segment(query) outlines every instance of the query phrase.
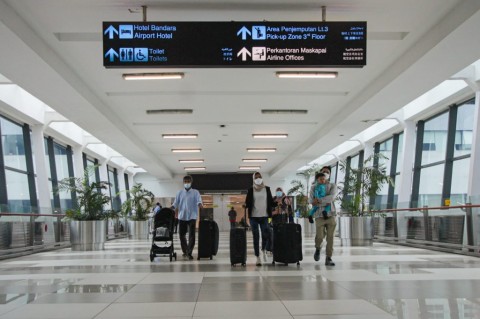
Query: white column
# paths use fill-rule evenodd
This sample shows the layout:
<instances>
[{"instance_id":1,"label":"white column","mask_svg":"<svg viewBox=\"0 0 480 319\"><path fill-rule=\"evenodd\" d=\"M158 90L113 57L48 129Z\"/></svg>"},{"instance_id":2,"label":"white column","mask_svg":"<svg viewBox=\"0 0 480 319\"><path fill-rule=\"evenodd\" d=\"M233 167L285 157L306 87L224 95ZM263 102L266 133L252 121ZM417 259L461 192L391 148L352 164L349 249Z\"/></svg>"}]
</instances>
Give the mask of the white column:
<instances>
[{"instance_id":1,"label":"white column","mask_svg":"<svg viewBox=\"0 0 480 319\"><path fill-rule=\"evenodd\" d=\"M50 196L51 184L48 178L47 170L49 169L49 163L47 163L45 155L46 151L45 150L44 138L43 125L31 125L32 133L32 143L33 153L35 154L34 158L36 171L36 185L38 197L38 201L41 213L52 213L52 206Z\"/></svg>"},{"instance_id":2,"label":"white column","mask_svg":"<svg viewBox=\"0 0 480 319\"><path fill-rule=\"evenodd\" d=\"M134 177L135 174L128 174L128 178L129 184L130 189L132 189L133 185L135 184Z\"/></svg>"},{"instance_id":3,"label":"white column","mask_svg":"<svg viewBox=\"0 0 480 319\"><path fill-rule=\"evenodd\" d=\"M84 173L83 156L83 151L84 147L82 146L76 146L72 148L73 153L74 171L74 176L78 178L78 177L82 177Z\"/></svg>"},{"instance_id":4,"label":"white column","mask_svg":"<svg viewBox=\"0 0 480 319\"><path fill-rule=\"evenodd\" d=\"M364 148L364 161L369 157L373 155L374 153L374 144L371 142L367 142L363 144ZM369 164L372 165L373 165L373 162Z\"/></svg>"},{"instance_id":5,"label":"white column","mask_svg":"<svg viewBox=\"0 0 480 319\"><path fill-rule=\"evenodd\" d=\"M473 203L480 203L480 135L480 90L477 90L475 97L475 108L474 115L473 136L471 153L470 164L469 178L468 185L468 196L473 197Z\"/></svg>"},{"instance_id":6,"label":"white column","mask_svg":"<svg viewBox=\"0 0 480 319\"><path fill-rule=\"evenodd\" d=\"M415 157L416 133L416 127L415 122L411 121L404 121L403 153L403 158L402 165L400 169L400 175L396 177L396 182L399 188L398 201L398 208L404 208L408 207L411 198L411 194L413 178L413 169Z\"/></svg>"},{"instance_id":7,"label":"white column","mask_svg":"<svg viewBox=\"0 0 480 319\"><path fill-rule=\"evenodd\" d=\"M120 198L122 203L124 203L126 200L127 199L126 194L126 188L124 175L125 173L125 169L118 169L117 171L118 177L117 175L118 183L120 185L118 185L120 193Z\"/></svg>"}]
</instances>

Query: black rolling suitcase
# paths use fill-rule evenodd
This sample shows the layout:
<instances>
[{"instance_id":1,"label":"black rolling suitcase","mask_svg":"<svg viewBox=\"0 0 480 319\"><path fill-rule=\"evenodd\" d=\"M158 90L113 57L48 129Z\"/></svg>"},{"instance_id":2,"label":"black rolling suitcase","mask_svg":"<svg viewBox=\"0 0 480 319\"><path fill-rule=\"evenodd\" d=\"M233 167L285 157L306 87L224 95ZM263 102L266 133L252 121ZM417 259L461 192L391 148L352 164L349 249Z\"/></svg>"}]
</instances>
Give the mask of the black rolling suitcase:
<instances>
[{"instance_id":1,"label":"black rolling suitcase","mask_svg":"<svg viewBox=\"0 0 480 319\"><path fill-rule=\"evenodd\" d=\"M198 260L201 258L208 258L212 259L214 255L216 255L218 251L219 231L217 223L215 221L207 220L202 220L199 224L198 249Z\"/></svg>"},{"instance_id":2,"label":"black rolling suitcase","mask_svg":"<svg viewBox=\"0 0 480 319\"><path fill-rule=\"evenodd\" d=\"M297 263L298 266L303 258L302 251L302 247L301 226L297 224L276 224L273 229L274 233L274 239L273 260L272 264L275 265L275 262L283 263L287 265L290 263Z\"/></svg>"},{"instance_id":3,"label":"black rolling suitcase","mask_svg":"<svg viewBox=\"0 0 480 319\"><path fill-rule=\"evenodd\" d=\"M230 260L233 267L237 264L241 264L243 267L246 266L247 252L247 243L246 234L247 230L246 226L241 228L235 228L230 230Z\"/></svg>"}]
</instances>

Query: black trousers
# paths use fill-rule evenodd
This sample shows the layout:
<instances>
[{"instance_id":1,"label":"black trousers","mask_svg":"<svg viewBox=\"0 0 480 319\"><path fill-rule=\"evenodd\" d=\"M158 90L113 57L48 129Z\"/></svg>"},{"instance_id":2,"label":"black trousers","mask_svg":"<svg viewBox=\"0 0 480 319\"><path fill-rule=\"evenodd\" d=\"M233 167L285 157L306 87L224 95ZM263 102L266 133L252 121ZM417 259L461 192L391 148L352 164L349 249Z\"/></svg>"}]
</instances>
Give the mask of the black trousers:
<instances>
[{"instance_id":1,"label":"black trousers","mask_svg":"<svg viewBox=\"0 0 480 319\"><path fill-rule=\"evenodd\" d=\"M187 221L181 220L179 220L179 236L181 244L182 251L183 253L188 255L192 255L195 244L196 222L195 218L192 220ZM187 230L189 235L188 238L188 243L187 240L186 236Z\"/></svg>"}]
</instances>

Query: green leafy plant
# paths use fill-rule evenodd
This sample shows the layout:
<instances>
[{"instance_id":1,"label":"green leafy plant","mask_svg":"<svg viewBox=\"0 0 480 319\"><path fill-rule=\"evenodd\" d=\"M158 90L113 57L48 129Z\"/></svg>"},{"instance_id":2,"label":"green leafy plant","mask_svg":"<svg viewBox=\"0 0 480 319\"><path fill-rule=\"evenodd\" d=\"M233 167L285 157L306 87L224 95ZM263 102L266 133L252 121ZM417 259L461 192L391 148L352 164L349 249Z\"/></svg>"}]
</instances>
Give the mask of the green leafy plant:
<instances>
[{"instance_id":1,"label":"green leafy plant","mask_svg":"<svg viewBox=\"0 0 480 319\"><path fill-rule=\"evenodd\" d=\"M89 182L90 178L97 167L91 166L84 170L84 173L82 177L71 177L59 180L57 192L64 191L69 191L76 194L76 201L73 209L66 210L66 215L67 219L83 221L94 220L102 220L108 218L110 212L104 210L104 205L110 202L110 197L104 194L103 191L108 189L109 183L104 181L98 182Z\"/></svg>"},{"instance_id":2,"label":"green leafy plant","mask_svg":"<svg viewBox=\"0 0 480 319\"><path fill-rule=\"evenodd\" d=\"M154 201L154 194L150 191L144 188L141 183L137 183L127 192L130 194L130 198L125 201L122 205L121 211L122 215L128 217L132 220L139 221L144 221L148 219L148 215L153 207Z\"/></svg>"},{"instance_id":3,"label":"green leafy plant","mask_svg":"<svg viewBox=\"0 0 480 319\"><path fill-rule=\"evenodd\" d=\"M297 175L304 177L305 181L299 180L291 180L291 188L286 193L291 196L295 196L296 200L296 210L300 211L300 216L306 218L308 217L309 207L308 200L308 196L310 189L309 183L310 179L315 173L318 169L318 164L313 164L306 169L302 171L297 173Z\"/></svg>"},{"instance_id":4,"label":"green leafy plant","mask_svg":"<svg viewBox=\"0 0 480 319\"><path fill-rule=\"evenodd\" d=\"M364 162L362 166L355 169L347 166L346 161L341 161L339 165L340 169L348 178L341 184L338 198L341 202L343 212L353 216L371 215L374 204L374 200L381 190L383 185L387 184L393 186L393 180L387 173L386 165L379 162L388 158L380 153L369 156Z\"/></svg>"}]
</instances>

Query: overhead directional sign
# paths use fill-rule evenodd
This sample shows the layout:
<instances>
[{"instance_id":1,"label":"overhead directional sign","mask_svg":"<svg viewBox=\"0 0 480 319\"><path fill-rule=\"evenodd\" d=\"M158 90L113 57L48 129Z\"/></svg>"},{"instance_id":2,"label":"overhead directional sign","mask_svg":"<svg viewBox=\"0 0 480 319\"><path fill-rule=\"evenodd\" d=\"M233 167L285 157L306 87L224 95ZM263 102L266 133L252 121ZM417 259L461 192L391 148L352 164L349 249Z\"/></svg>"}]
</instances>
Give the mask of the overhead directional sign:
<instances>
[{"instance_id":1,"label":"overhead directional sign","mask_svg":"<svg viewBox=\"0 0 480 319\"><path fill-rule=\"evenodd\" d=\"M286 68L297 67L362 67L366 65L366 43L367 27L366 22L103 22L103 59L105 67L145 67L149 68L156 67L264 67Z\"/></svg>"}]
</instances>

